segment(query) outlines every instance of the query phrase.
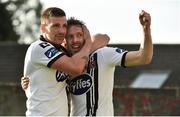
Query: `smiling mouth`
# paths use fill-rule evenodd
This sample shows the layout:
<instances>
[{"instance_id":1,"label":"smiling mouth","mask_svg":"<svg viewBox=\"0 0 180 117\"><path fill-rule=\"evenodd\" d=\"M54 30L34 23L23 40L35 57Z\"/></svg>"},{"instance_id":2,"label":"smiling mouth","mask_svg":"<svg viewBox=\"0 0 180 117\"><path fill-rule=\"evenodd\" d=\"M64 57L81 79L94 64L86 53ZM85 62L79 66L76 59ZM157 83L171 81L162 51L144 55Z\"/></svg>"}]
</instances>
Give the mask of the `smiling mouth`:
<instances>
[{"instance_id":1,"label":"smiling mouth","mask_svg":"<svg viewBox=\"0 0 180 117\"><path fill-rule=\"evenodd\" d=\"M80 46L72 46L72 49L80 49Z\"/></svg>"},{"instance_id":2,"label":"smiling mouth","mask_svg":"<svg viewBox=\"0 0 180 117\"><path fill-rule=\"evenodd\" d=\"M71 46L73 50L77 50L76 51L81 49L81 45L74 45L72 46Z\"/></svg>"}]
</instances>

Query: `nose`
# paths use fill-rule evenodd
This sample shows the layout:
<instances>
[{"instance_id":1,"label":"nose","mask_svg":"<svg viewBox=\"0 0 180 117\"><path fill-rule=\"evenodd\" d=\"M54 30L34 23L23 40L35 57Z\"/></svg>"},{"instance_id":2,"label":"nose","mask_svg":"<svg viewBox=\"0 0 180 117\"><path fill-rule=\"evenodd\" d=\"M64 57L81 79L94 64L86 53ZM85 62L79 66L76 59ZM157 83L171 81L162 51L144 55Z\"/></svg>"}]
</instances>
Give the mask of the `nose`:
<instances>
[{"instance_id":1,"label":"nose","mask_svg":"<svg viewBox=\"0 0 180 117\"><path fill-rule=\"evenodd\" d=\"M66 28L62 27L59 27L59 31L58 29L59 33L61 33L65 34L66 32Z\"/></svg>"},{"instance_id":2,"label":"nose","mask_svg":"<svg viewBox=\"0 0 180 117\"><path fill-rule=\"evenodd\" d=\"M73 42L75 43L79 41L79 39L75 36L74 35Z\"/></svg>"}]
</instances>

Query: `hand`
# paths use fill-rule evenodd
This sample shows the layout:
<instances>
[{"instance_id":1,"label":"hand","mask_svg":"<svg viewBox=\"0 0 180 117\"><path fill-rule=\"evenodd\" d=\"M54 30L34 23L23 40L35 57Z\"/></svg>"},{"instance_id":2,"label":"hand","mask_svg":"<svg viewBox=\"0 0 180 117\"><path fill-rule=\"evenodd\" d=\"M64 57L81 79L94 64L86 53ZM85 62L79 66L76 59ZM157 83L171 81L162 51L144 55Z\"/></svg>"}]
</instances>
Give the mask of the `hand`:
<instances>
[{"instance_id":1,"label":"hand","mask_svg":"<svg viewBox=\"0 0 180 117\"><path fill-rule=\"evenodd\" d=\"M85 25L82 26L83 32L84 36L83 34L85 41L86 41L90 44L92 44L92 41L91 36L89 31Z\"/></svg>"},{"instance_id":2,"label":"hand","mask_svg":"<svg viewBox=\"0 0 180 117\"><path fill-rule=\"evenodd\" d=\"M97 33L99 34L95 34L93 37L93 41L105 42L106 44L107 45L110 40L110 38L107 34L103 34Z\"/></svg>"},{"instance_id":3,"label":"hand","mask_svg":"<svg viewBox=\"0 0 180 117\"><path fill-rule=\"evenodd\" d=\"M26 90L28 87L29 82L29 78L27 77L21 77L21 86L23 90Z\"/></svg>"},{"instance_id":4,"label":"hand","mask_svg":"<svg viewBox=\"0 0 180 117\"><path fill-rule=\"evenodd\" d=\"M108 42L109 42L110 38L107 34L97 34L93 36L93 44L91 49L91 53L96 50L96 49L101 48L105 46L107 46Z\"/></svg>"},{"instance_id":5,"label":"hand","mask_svg":"<svg viewBox=\"0 0 180 117\"><path fill-rule=\"evenodd\" d=\"M144 29L150 28L151 22L151 18L150 14L146 12L145 12L143 9L139 15L139 18L140 22Z\"/></svg>"}]
</instances>

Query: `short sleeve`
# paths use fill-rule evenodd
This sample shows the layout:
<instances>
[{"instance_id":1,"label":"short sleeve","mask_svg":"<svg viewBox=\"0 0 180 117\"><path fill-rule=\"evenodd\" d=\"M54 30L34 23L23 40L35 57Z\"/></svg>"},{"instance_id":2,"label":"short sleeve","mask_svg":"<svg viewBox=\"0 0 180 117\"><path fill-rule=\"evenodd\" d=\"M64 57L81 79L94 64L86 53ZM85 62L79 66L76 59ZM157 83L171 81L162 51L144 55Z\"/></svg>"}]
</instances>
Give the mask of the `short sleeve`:
<instances>
[{"instance_id":1,"label":"short sleeve","mask_svg":"<svg viewBox=\"0 0 180 117\"><path fill-rule=\"evenodd\" d=\"M65 54L64 52L60 51L52 45L50 43L44 42L40 42L42 43L35 44L32 49L32 58L31 56L32 61L36 64L44 65L48 67L49 67L59 58Z\"/></svg>"},{"instance_id":2,"label":"short sleeve","mask_svg":"<svg viewBox=\"0 0 180 117\"><path fill-rule=\"evenodd\" d=\"M103 53L103 57L107 65L108 64L114 66L120 66L125 67L125 57L128 51L120 48L108 47L107 47L102 51Z\"/></svg>"}]
</instances>

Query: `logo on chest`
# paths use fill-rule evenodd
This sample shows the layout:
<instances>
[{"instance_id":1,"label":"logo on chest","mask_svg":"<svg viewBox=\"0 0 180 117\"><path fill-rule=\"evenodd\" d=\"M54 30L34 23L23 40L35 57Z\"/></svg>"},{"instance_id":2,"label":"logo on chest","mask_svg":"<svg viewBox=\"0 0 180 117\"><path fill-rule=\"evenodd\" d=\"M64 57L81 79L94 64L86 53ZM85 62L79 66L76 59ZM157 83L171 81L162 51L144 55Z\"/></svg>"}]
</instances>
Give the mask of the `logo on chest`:
<instances>
[{"instance_id":1,"label":"logo on chest","mask_svg":"<svg viewBox=\"0 0 180 117\"><path fill-rule=\"evenodd\" d=\"M88 74L83 74L74 78L68 83L69 85L69 92L75 95L81 95L87 92L91 88L92 84L92 77Z\"/></svg>"},{"instance_id":2,"label":"logo on chest","mask_svg":"<svg viewBox=\"0 0 180 117\"><path fill-rule=\"evenodd\" d=\"M69 75L65 73L60 71L56 71L56 78L57 82L62 82L70 77Z\"/></svg>"}]
</instances>

